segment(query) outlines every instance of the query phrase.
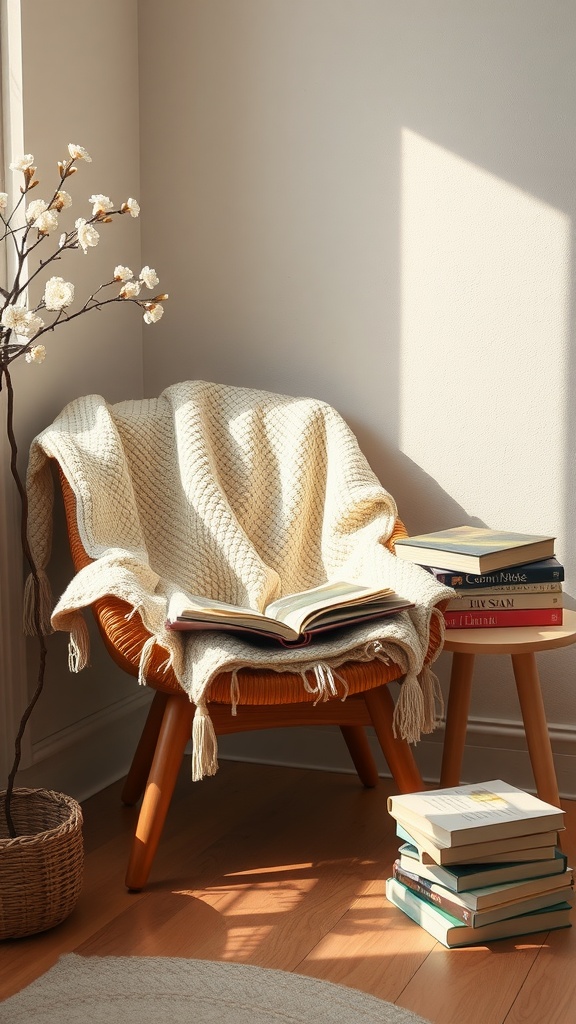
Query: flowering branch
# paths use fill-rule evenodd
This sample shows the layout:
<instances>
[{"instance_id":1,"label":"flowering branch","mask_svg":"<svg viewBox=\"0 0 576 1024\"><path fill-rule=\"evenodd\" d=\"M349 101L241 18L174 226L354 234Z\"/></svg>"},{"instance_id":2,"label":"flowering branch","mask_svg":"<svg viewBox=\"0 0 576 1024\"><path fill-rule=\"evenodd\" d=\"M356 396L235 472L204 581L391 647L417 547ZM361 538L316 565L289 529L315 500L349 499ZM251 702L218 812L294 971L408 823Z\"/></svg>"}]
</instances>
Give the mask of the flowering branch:
<instances>
[{"instance_id":1,"label":"flowering branch","mask_svg":"<svg viewBox=\"0 0 576 1024\"><path fill-rule=\"evenodd\" d=\"M29 567L33 585L34 629L39 641L38 677L35 691L21 719L15 742L15 753L4 800L5 813L9 834L14 839L16 832L11 813L11 801L14 784L21 758L21 743L28 720L43 690L47 648L40 612L40 577L31 552L27 533L28 510L26 490L17 468L18 451L14 429L14 391L9 368L13 360L24 357L27 362L42 363L47 350L39 338L88 312L101 309L115 302L129 302L139 307L147 324L155 323L163 316L163 303L169 296L163 292L148 298L141 297L142 288L154 292L159 283L155 270L145 265L137 277L127 266L117 265L111 279L97 287L76 310L72 310L75 297L75 285L59 276L51 276L45 282L42 297L31 309L27 304L31 285L67 251L80 250L85 254L100 241L99 229L120 216L138 217L141 207L132 197L116 207L109 197L98 193L89 197L92 208L89 216L76 218L73 227L61 233L56 247L45 255L33 270L29 266L32 256L40 246L47 250L46 241L59 228L59 215L72 206L72 197L62 186L78 171L77 162L92 162L84 147L68 144L69 159L58 162L58 183L49 200L39 199L28 200L30 192L39 185L33 156L29 154L10 164L11 170L22 172L24 177L21 193L11 212L7 214L8 194L0 191L0 243L12 242L15 268L12 282L0 288L0 393L5 389L7 400L6 427L10 450L10 467L20 499L21 513L21 548ZM23 205L25 224L18 224L16 215ZM48 323L38 314L42 311L55 314ZM105 292L116 288L115 295Z\"/></svg>"},{"instance_id":2,"label":"flowering branch","mask_svg":"<svg viewBox=\"0 0 576 1024\"><path fill-rule=\"evenodd\" d=\"M78 310L72 313L66 311L74 303L75 286L57 275L46 281L43 297L34 308L29 308L24 302L25 295L36 278L68 250L82 249L84 254L97 245L100 239L99 226L111 223L115 217L127 214L137 218L141 209L136 200L131 197L116 208L107 195L95 194L88 199L92 206L91 216L76 218L74 227L60 235L58 246L43 259L34 270L27 272L27 265L31 256L59 226L59 215L72 206L72 197L62 186L77 170L77 161L91 162L91 158L83 147L69 144L69 159L58 163L59 181L49 200L35 199L26 203L25 225L14 226L15 214L32 189L39 185L31 153L10 165L11 169L24 173L24 184L20 189L21 195L10 215L5 214L8 201L7 193L0 193L0 223L3 227L0 242L11 239L16 257L16 267L11 287L0 289L3 302L0 306L0 366L8 366L14 359L24 356L28 362L42 362L46 353L45 345L36 343L42 335L92 309L101 308L113 302L130 301L141 307L146 324L157 322L164 313L162 303L169 297L163 293L147 299L139 297L143 287L153 290L159 283L156 271L145 265L137 279L128 267L116 266L112 279L96 289ZM106 298L95 298L101 291L121 283L119 292ZM38 314L41 309L57 314L47 325Z\"/></svg>"}]
</instances>

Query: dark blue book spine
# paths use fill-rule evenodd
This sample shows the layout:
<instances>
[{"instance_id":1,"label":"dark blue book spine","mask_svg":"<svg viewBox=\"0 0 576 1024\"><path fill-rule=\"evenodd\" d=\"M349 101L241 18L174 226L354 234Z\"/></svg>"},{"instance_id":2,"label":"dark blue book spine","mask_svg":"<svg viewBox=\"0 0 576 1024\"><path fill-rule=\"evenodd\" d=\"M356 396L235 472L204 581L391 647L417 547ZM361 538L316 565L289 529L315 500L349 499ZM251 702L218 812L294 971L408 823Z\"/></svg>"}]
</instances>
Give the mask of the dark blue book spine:
<instances>
[{"instance_id":1,"label":"dark blue book spine","mask_svg":"<svg viewBox=\"0 0 576 1024\"><path fill-rule=\"evenodd\" d=\"M487 574L479 575L429 567L434 576L442 583L453 588L476 588L499 587L518 584L554 582L564 582L564 567L556 558L552 557L541 561L527 563L509 568L497 570Z\"/></svg>"}]
</instances>

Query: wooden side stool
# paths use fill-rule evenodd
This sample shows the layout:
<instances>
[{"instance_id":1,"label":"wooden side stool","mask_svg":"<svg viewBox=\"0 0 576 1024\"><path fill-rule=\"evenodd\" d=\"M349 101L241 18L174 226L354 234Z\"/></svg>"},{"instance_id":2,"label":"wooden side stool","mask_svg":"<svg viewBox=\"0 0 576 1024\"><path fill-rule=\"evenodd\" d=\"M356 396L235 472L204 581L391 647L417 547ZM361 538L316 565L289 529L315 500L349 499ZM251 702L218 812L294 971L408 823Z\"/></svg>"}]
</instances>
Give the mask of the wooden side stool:
<instances>
[{"instance_id":1,"label":"wooden side stool","mask_svg":"<svg viewBox=\"0 0 576 1024\"><path fill-rule=\"evenodd\" d=\"M468 720L475 656L486 654L509 655L511 658L530 759L538 796L553 805L560 806L558 786L536 661L536 652L560 648L576 643L576 611L564 609L563 626L465 629L447 630L444 650L452 652L452 666L446 718L445 734L440 782L441 787L451 787L459 784Z\"/></svg>"}]
</instances>

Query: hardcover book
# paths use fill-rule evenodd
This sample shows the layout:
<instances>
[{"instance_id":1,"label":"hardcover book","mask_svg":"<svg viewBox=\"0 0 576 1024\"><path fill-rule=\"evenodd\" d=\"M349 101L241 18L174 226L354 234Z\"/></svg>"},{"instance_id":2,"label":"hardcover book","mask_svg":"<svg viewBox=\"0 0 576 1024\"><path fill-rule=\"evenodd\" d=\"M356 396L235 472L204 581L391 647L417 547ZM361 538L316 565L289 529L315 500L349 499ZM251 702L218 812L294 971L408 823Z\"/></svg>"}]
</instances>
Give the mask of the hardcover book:
<instances>
[{"instance_id":1,"label":"hardcover book","mask_svg":"<svg viewBox=\"0 0 576 1024\"><path fill-rule=\"evenodd\" d=\"M505 628L527 626L561 626L563 622L563 608L525 608L509 609L454 611L447 610L443 613L447 629Z\"/></svg>"},{"instance_id":2,"label":"hardcover book","mask_svg":"<svg viewBox=\"0 0 576 1024\"><path fill-rule=\"evenodd\" d=\"M571 926L571 902L561 902L549 907L475 928L465 924L443 910L409 890L393 877L386 880L386 896L389 902L401 910L447 948L453 948L489 942L498 939L537 933Z\"/></svg>"},{"instance_id":3,"label":"hardcover book","mask_svg":"<svg viewBox=\"0 0 576 1024\"><path fill-rule=\"evenodd\" d=\"M475 784L389 796L387 802L389 814L407 828L412 825L422 834L445 846L458 847L475 842L525 836L545 831L563 828L564 811L501 780L494 780Z\"/></svg>"},{"instance_id":4,"label":"hardcover book","mask_svg":"<svg viewBox=\"0 0 576 1024\"><path fill-rule=\"evenodd\" d=\"M282 597L269 604L263 612L233 605L199 596L192 596L177 591L169 601L167 627L180 630L217 629L240 632L270 639L289 645L302 646L310 642L315 634L372 619L385 617L414 606L411 602L401 597L389 588L371 588L344 581L326 583L309 590Z\"/></svg>"},{"instance_id":5,"label":"hardcover book","mask_svg":"<svg viewBox=\"0 0 576 1024\"><path fill-rule=\"evenodd\" d=\"M393 877L409 890L443 910L458 920L475 928L552 906L560 902L573 902L572 874L570 870L557 878L558 884L545 891L541 885L539 891L515 897L511 895L509 899L501 899L486 903L485 906L476 908L470 905L471 901L467 898L473 894L457 894L440 885L431 882L401 868L396 862L393 868ZM500 886L504 893L514 887Z\"/></svg>"},{"instance_id":6,"label":"hardcover book","mask_svg":"<svg viewBox=\"0 0 576 1024\"><path fill-rule=\"evenodd\" d=\"M563 606L563 594L559 592L525 592L519 593L495 589L491 591L460 591L459 596L447 602L445 611L481 611L481 612L555 608L560 610Z\"/></svg>"},{"instance_id":7,"label":"hardcover book","mask_svg":"<svg viewBox=\"0 0 576 1024\"><path fill-rule=\"evenodd\" d=\"M568 869L567 858L560 850L556 849L553 857L545 860L527 861L515 861L510 863L478 864L444 866L436 864L426 864L421 861L417 848L406 842L399 847L399 856L400 866L409 871L458 893L501 885L539 880L547 883L550 878L564 874Z\"/></svg>"},{"instance_id":8,"label":"hardcover book","mask_svg":"<svg viewBox=\"0 0 576 1024\"><path fill-rule=\"evenodd\" d=\"M400 857L394 863L394 876L409 887L411 882L418 882L428 891L452 897L460 906L473 910L485 910L510 904L515 904L526 899L573 887L573 869L568 867L557 875L537 878L533 878L463 890L459 893L449 887L429 878L423 873L403 866Z\"/></svg>"},{"instance_id":9,"label":"hardcover book","mask_svg":"<svg viewBox=\"0 0 576 1024\"><path fill-rule=\"evenodd\" d=\"M522 862L549 861L554 857L558 841L558 831L554 830L532 835L516 836L509 838L468 843L464 846L453 846L441 843L421 833L410 823L409 830L397 822L396 834L415 849L423 864L452 865L477 864L485 865Z\"/></svg>"},{"instance_id":10,"label":"hardcover book","mask_svg":"<svg viewBox=\"0 0 576 1024\"><path fill-rule=\"evenodd\" d=\"M485 574L495 570L554 556L555 538L550 536L532 535L481 527L461 526L441 531L400 539L395 542L396 556L422 565L433 566L470 573Z\"/></svg>"},{"instance_id":11,"label":"hardcover book","mask_svg":"<svg viewBox=\"0 0 576 1024\"><path fill-rule=\"evenodd\" d=\"M511 567L484 574L466 573L428 566L429 571L436 577L438 581L457 590L461 588L488 588L495 587L563 583L565 576L564 566L554 557Z\"/></svg>"}]
</instances>

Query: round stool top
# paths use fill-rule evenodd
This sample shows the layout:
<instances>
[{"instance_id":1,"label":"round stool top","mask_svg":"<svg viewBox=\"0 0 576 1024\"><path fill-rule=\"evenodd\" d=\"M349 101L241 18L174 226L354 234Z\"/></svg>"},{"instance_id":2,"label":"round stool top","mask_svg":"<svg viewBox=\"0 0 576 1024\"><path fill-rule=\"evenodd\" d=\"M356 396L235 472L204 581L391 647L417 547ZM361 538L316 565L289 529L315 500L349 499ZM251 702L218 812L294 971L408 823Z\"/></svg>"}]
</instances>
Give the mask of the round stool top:
<instances>
[{"instance_id":1,"label":"round stool top","mask_svg":"<svg viewBox=\"0 0 576 1024\"><path fill-rule=\"evenodd\" d=\"M445 640L443 649L450 652L458 652L476 654L509 654L532 653L537 651L564 647L576 643L576 611L564 608L563 613L563 626L545 626L451 629L446 629Z\"/></svg>"}]
</instances>

